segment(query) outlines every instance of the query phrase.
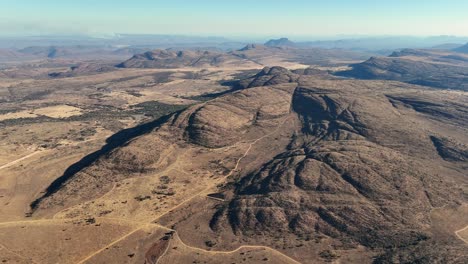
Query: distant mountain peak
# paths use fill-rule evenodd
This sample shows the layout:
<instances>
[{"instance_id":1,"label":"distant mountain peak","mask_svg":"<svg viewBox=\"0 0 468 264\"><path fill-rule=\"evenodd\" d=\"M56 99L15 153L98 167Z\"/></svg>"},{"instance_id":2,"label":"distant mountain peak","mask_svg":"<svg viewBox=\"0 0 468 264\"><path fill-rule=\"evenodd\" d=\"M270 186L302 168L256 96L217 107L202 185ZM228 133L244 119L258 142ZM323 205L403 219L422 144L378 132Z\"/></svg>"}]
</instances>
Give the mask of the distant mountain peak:
<instances>
[{"instance_id":1,"label":"distant mountain peak","mask_svg":"<svg viewBox=\"0 0 468 264\"><path fill-rule=\"evenodd\" d=\"M266 42L265 45L265 46L276 47L282 47L286 46L291 47L296 45L295 43L291 41L287 38L280 38L278 39L272 39Z\"/></svg>"}]
</instances>

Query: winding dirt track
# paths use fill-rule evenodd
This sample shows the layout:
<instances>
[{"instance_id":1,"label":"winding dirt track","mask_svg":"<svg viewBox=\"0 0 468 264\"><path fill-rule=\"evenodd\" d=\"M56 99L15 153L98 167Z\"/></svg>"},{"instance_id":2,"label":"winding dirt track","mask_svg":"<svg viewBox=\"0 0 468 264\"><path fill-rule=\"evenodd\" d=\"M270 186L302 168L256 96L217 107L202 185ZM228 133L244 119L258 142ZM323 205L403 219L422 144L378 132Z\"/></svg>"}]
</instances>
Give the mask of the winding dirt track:
<instances>
[{"instance_id":1,"label":"winding dirt track","mask_svg":"<svg viewBox=\"0 0 468 264\"><path fill-rule=\"evenodd\" d=\"M42 150L38 150L25 156L10 162L1 166L0 165L0 170L3 169L7 168L20 162L33 156L38 154L39 153L43 152Z\"/></svg>"},{"instance_id":2,"label":"winding dirt track","mask_svg":"<svg viewBox=\"0 0 468 264\"><path fill-rule=\"evenodd\" d=\"M96 219L101 219L116 220L136 224L134 229L122 236L114 240L107 245L85 257L76 263L85 263L108 248L124 240L143 228L150 226L161 228L165 230L174 232L174 237L185 247L190 249L208 254L231 254L243 249L261 249L270 251L283 257L288 261L286 262L296 264L301 263L275 249L266 246L252 245L243 245L234 250L228 251L211 251L195 247L185 244L180 238L176 231L167 227L157 224L156 221L168 214L188 203L197 197L204 195L208 195L212 189L219 183L215 182L200 192L193 195L160 215L155 219L148 223L135 221L126 219L100 217L96 217ZM227 178L237 172L241 162L249 153L254 145L260 141L276 133L286 122L290 118L285 118L283 121L274 131L252 141L242 156L237 161L234 167L225 177ZM51 219L44 219L20 221L6 222L0 223L0 225L7 225L35 223L69 220L68 218L60 219L55 219L56 215L67 209L65 209L53 215L55 216ZM12 166L19 162L29 158L43 151L39 150L8 163L0 167L2 169ZM0 244L0 248L32 263L38 263L10 250L4 245ZM455 235L464 242L468 244L468 240L462 237L459 233L463 232L468 229L468 225L460 230L455 231ZM170 250L168 246L165 251L161 254L155 264L159 263L160 259ZM114 190L115 186L114 184L114 188L97 199L104 197Z\"/></svg>"},{"instance_id":3,"label":"winding dirt track","mask_svg":"<svg viewBox=\"0 0 468 264\"><path fill-rule=\"evenodd\" d=\"M143 228L149 226L153 226L174 232L177 236L177 238L184 246L193 250L200 251L209 254L231 254L243 249L262 249L274 252L279 255L283 256L288 262L296 264L301 263L284 254L270 247L253 245L245 245L230 251L210 251L200 248L190 246L184 243L177 234L175 230L166 227L155 223L158 219L179 208L185 204L202 195L207 195L211 189L215 187L219 183L215 182L200 192L194 195L168 210L149 223L145 223L124 219L116 218L96 217L96 219L125 221L126 222L137 223L136 227L124 235L114 240L107 245L85 257L76 263L85 263L108 248L124 240ZM285 118L281 124L274 131L263 136L251 142L245 152L237 161L234 167L225 177L227 178L237 171L241 162L248 154L254 145L261 140L275 134L284 124L289 118ZM20 221L4 222L0 223L0 226L5 225L10 225L40 223L44 223L58 221L71 220L71 218L56 219L56 215L67 209L64 209L53 216L53 219L44 219ZM41 152L43 151L37 151L4 165L0 169L6 168ZM37 263L9 249L0 243L0 247L9 252L21 258L29 261L32 263ZM168 248L161 255L156 262L157 263L167 253ZM107 192L102 197L110 193L111 192Z\"/></svg>"},{"instance_id":4,"label":"winding dirt track","mask_svg":"<svg viewBox=\"0 0 468 264\"><path fill-rule=\"evenodd\" d=\"M211 254L230 254L235 253L243 249L263 249L269 251L271 251L285 258L292 263L299 264L301 263L292 258L278 251L277 250L267 246L263 246L245 245L241 246L236 249L229 251L217 251L207 250L195 247L190 246L186 244L182 241L178 235L177 234L177 239L178 239L180 243L186 247L196 251L200 251L204 253ZM161 257L163 256L162 254ZM157 261L156 264L158 263Z\"/></svg>"},{"instance_id":5,"label":"winding dirt track","mask_svg":"<svg viewBox=\"0 0 468 264\"><path fill-rule=\"evenodd\" d=\"M215 187L218 183L215 182L214 184L210 185L206 188L200 192L192 196L175 206L169 209L164 213L160 215L149 224L144 224L139 226L130 232L121 237L100 249L94 252L78 262L78 264L86 263L86 261L90 260L95 256L102 252L106 249L127 238L144 227L150 225L157 225L155 222L164 216L173 211L179 208L185 204L202 195L207 195L211 189ZM272 251L284 257L289 261L296 264L301 263L284 254L272 248L264 246L248 245L242 246L234 250L230 251L208 251L204 249L190 246L186 245L177 235L178 239L182 244L188 248L195 250L201 251L205 253L214 254L230 254L238 251L245 248L258 249L263 249L267 250ZM290 118L286 117L283 121L274 131L252 141L242 156L238 159L234 168L225 176L226 178L230 176L237 171L241 161L246 157L254 145L261 140L270 136L276 133L286 122ZM157 226L172 231L176 234L176 230L171 229L160 225ZM156 262L157 264L162 257L168 252L167 248L166 251L160 256Z\"/></svg>"},{"instance_id":6,"label":"winding dirt track","mask_svg":"<svg viewBox=\"0 0 468 264\"><path fill-rule=\"evenodd\" d=\"M468 240L459 235L459 233L464 232L462 231L468 230L468 226L465 227L459 230L455 231L455 234L456 236L467 244L468 244Z\"/></svg>"}]
</instances>

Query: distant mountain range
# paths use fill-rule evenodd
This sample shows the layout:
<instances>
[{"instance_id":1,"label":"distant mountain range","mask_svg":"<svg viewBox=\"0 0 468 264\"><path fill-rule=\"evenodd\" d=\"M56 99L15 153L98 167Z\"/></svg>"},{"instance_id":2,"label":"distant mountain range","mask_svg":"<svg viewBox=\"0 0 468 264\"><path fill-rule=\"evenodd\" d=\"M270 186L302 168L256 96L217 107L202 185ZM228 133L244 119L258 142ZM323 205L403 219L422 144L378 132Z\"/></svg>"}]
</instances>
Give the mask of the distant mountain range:
<instances>
[{"instance_id":1,"label":"distant mountain range","mask_svg":"<svg viewBox=\"0 0 468 264\"><path fill-rule=\"evenodd\" d=\"M458 54L454 52L430 50L423 50L405 49L405 50L394 52L388 57L372 57L368 60L361 63L351 65L352 69L339 72L336 75L361 79L369 79L392 80L444 89L451 89L468 91L468 56L461 53Z\"/></svg>"},{"instance_id":2,"label":"distant mountain range","mask_svg":"<svg viewBox=\"0 0 468 264\"><path fill-rule=\"evenodd\" d=\"M122 60L135 54L144 52L150 49L138 48L131 48L127 47L123 48L101 45L71 45L69 46L31 46L20 49L0 49L0 61L36 60L47 59L68 59L91 60L109 59L118 60Z\"/></svg>"},{"instance_id":3,"label":"distant mountain range","mask_svg":"<svg viewBox=\"0 0 468 264\"><path fill-rule=\"evenodd\" d=\"M123 48L127 47L138 48L143 48L150 50L159 48L166 49L171 47L180 49L191 48L198 48L202 49L210 47L226 50L237 50L251 42L259 42L246 39L244 40L237 40L221 37L209 37L177 35L145 34L117 34L110 36L91 37L89 36L43 36L21 37L0 37L0 48L9 48L20 49L32 46L107 46L117 48ZM461 45L468 42L468 37L443 36L427 37L395 36L369 37L352 37L348 36L340 39L304 41L293 41L286 38L274 39L266 42L266 46L283 46L333 48L358 50L365 51L382 51L399 49L404 48L428 48L436 46L450 44Z\"/></svg>"},{"instance_id":4,"label":"distant mountain range","mask_svg":"<svg viewBox=\"0 0 468 264\"><path fill-rule=\"evenodd\" d=\"M294 43L285 38L277 40L270 40L265 45L257 44L249 44L238 50L229 52L200 50L178 50L167 49L165 50L159 49L135 55L129 59L117 65L117 67L126 68L171 68L198 67L245 66L250 65L254 67L263 66L273 66L285 63L296 64L329 66L334 65L346 65L350 62L355 62L364 60L370 57L370 54L359 52L336 49L310 48L299 48L293 47Z\"/></svg>"},{"instance_id":5,"label":"distant mountain range","mask_svg":"<svg viewBox=\"0 0 468 264\"><path fill-rule=\"evenodd\" d=\"M417 49L426 48L443 49L450 50L461 46L468 41L468 37L458 37L444 36L423 38L421 37L390 36L388 37L353 38L330 40L304 41L292 41L288 38L272 39L265 43L266 46L279 47L315 48L338 49L354 50L370 52L377 52L381 54L389 54L394 50L405 48L413 48Z\"/></svg>"}]
</instances>

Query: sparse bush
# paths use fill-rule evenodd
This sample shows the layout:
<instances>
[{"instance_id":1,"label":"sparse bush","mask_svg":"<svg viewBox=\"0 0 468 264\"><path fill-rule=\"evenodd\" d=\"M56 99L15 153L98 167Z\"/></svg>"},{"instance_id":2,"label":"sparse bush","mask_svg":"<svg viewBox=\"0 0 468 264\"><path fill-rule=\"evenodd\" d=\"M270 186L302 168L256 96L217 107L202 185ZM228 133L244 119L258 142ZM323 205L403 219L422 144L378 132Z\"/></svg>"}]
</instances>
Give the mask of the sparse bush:
<instances>
[{"instance_id":1,"label":"sparse bush","mask_svg":"<svg viewBox=\"0 0 468 264\"><path fill-rule=\"evenodd\" d=\"M88 224L92 224L96 223L96 222L95 218L89 218L84 221Z\"/></svg>"},{"instance_id":2,"label":"sparse bush","mask_svg":"<svg viewBox=\"0 0 468 264\"><path fill-rule=\"evenodd\" d=\"M152 191L153 194L160 195L165 195L170 196L175 195L176 192L171 188L167 189L156 189Z\"/></svg>"},{"instance_id":3,"label":"sparse bush","mask_svg":"<svg viewBox=\"0 0 468 264\"><path fill-rule=\"evenodd\" d=\"M206 246L211 247L215 246L216 244L217 243L209 240L207 241L205 241Z\"/></svg>"},{"instance_id":4,"label":"sparse bush","mask_svg":"<svg viewBox=\"0 0 468 264\"><path fill-rule=\"evenodd\" d=\"M319 253L320 257L324 259L328 262L330 262L340 257L339 256L339 255L334 252L330 250L326 250Z\"/></svg>"},{"instance_id":5,"label":"sparse bush","mask_svg":"<svg viewBox=\"0 0 468 264\"><path fill-rule=\"evenodd\" d=\"M140 195L133 198L138 201L142 201L151 199L151 196L147 195L146 196Z\"/></svg>"},{"instance_id":6,"label":"sparse bush","mask_svg":"<svg viewBox=\"0 0 468 264\"><path fill-rule=\"evenodd\" d=\"M160 180L160 182L164 184L168 184L170 183L170 179L169 176L165 175L163 176L161 176L159 180Z\"/></svg>"}]
</instances>

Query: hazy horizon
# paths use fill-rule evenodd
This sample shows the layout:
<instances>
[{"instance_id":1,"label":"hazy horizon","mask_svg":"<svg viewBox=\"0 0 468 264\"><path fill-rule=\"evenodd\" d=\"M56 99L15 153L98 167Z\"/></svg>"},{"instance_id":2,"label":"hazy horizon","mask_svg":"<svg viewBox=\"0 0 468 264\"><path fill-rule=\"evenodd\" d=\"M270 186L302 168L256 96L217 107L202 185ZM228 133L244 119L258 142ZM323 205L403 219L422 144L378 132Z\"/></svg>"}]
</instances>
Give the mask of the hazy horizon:
<instances>
[{"instance_id":1,"label":"hazy horizon","mask_svg":"<svg viewBox=\"0 0 468 264\"><path fill-rule=\"evenodd\" d=\"M4 0L0 12L0 36L71 35L110 36L117 33L126 34L149 34L203 36L222 36L228 38L260 38L285 36L298 39L313 38L335 38L339 36L414 36L421 37L447 35L467 36L468 18L465 13L468 9L468 2L459 0L443 1L430 0L426 1L377 1L364 0L352 1L338 0L329 2L296 0L288 1L215 1L211 0L191 1L156 1L142 0L129 2L120 0L103 0L98 2L88 0L69 2L54 0L35 1L29 0Z\"/></svg>"},{"instance_id":2,"label":"hazy horizon","mask_svg":"<svg viewBox=\"0 0 468 264\"><path fill-rule=\"evenodd\" d=\"M117 32L113 33L85 33L67 34L59 33L37 34L18 34L0 35L0 39L43 38L71 39L78 38L84 38L109 39L118 38L123 36L132 37L161 37L165 36L170 37L181 37L207 39L216 39L230 41L264 41L272 39L287 38L290 40L299 42L308 41L324 41L362 39L374 39L397 38L407 38L422 39L441 38L454 39L458 38L463 39L468 38L468 34L464 35L377 35L365 35L357 34L353 35L343 34L330 35L326 36L320 35L288 35L287 33L283 34L253 35L236 35L230 36L211 34L186 34L182 33L178 34L150 33L138 33Z\"/></svg>"}]
</instances>

